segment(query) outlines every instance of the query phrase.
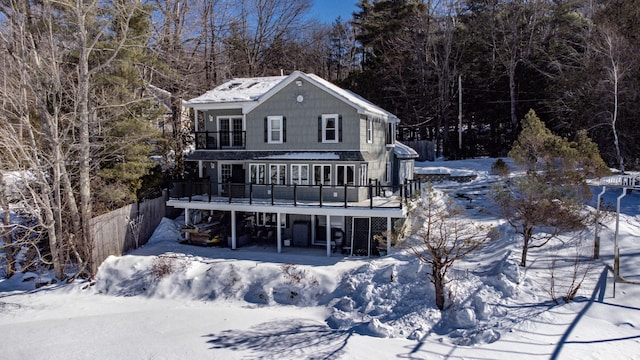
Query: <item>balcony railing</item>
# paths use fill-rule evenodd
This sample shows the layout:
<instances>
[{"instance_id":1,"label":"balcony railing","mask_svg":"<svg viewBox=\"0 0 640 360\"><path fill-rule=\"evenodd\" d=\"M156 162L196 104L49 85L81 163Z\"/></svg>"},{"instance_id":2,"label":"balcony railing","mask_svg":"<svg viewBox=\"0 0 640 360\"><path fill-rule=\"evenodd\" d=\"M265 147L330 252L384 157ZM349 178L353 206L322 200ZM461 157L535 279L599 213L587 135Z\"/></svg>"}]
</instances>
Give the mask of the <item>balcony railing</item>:
<instances>
[{"instance_id":1,"label":"balcony railing","mask_svg":"<svg viewBox=\"0 0 640 360\"><path fill-rule=\"evenodd\" d=\"M239 149L244 149L246 146L246 131L195 131L195 141L196 149L201 150Z\"/></svg>"},{"instance_id":2,"label":"balcony railing","mask_svg":"<svg viewBox=\"0 0 640 360\"><path fill-rule=\"evenodd\" d=\"M182 199L190 202L194 201L238 203L303 206L307 205L323 207L366 207L370 208L383 207L396 207L401 208L404 201L410 198L419 191L420 182L407 180L402 186L382 186L377 182L371 181L369 185L360 186L354 185L285 185L242 183L218 183L210 182L207 178L189 181L175 182L169 193L170 199Z\"/></svg>"}]
</instances>

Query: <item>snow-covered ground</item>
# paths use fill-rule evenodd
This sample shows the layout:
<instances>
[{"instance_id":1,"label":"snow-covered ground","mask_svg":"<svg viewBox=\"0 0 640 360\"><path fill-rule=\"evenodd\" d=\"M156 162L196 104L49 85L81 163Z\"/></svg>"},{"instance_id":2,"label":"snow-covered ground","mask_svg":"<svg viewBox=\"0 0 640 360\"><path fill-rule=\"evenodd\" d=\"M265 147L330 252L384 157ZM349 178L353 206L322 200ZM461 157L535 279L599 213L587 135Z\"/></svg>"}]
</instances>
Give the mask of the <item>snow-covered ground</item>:
<instances>
[{"instance_id":1,"label":"snow-covered ground","mask_svg":"<svg viewBox=\"0 0 640 360\"><path fill-rule=\"evenodd\" d=\"M334 256L328 259L323 249L316 252L285 248L282 254L258 246L234 250L196 247L177 243L179 224L165 218L148 244L125 256L108 258L101 266L94 284L79 282L33 289L37 278L47 274L21 274L0 282L0 359L251 359L379 359L402 358L429 359L629 359L640 358L640 285L617 283L614 291L612 279L604 266L613 264L614 217L609 218L601 232L602 244L601 261L580 263L578 272L588 271L576 301L556 306L549 291L553 270L557 298L566 292L566 272L573 272L576 253L585 259L592 255L593 229L580 236L566 237L530 252L527 269L518 267L522 242L497 215L485 196L498 179L488 173L494 158L417 164L418 173L478 174L472 183L443 183L436 186L464 204L470 220L497 224L501 237L460 262L449 272L450 307L442 313L435 307L434 290L427 277L430 269L420 264L406 249L396 248L387 257L371 258ZM627 280L640 281L640 195L633 193L623 199L619 226L622 274ZM608 190L604 200L613 205L621 190Z\"/></svg>"}]
</instances>

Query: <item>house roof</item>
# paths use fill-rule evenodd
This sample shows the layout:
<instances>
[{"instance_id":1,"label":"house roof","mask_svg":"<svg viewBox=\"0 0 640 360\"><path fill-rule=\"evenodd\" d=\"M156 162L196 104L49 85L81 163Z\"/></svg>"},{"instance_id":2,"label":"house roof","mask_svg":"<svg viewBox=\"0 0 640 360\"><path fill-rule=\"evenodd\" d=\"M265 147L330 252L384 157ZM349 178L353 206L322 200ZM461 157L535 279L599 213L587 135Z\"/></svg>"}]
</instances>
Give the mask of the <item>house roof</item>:
<instances>
[{"instance_id":1,"label":"house roof","mask_svg":"<svg viewBox=\"0 0 640 360\"><path fill-rule=\"evenodd\" d=\"M242 108L248 112L275 94L290 83L300 79L308 81L319 87L335 97L343 101L357 109L359 113L386 118L393 122L399 121L396 116L356 94L340 87L314 74L309 74L299 71L295 71L287 76L243 78L235 78L222 84L200 96L188 101L187 106L203 108L203 105L235 104L248 106Z\"/></svg>"},{"instance_id":2,"label":"house roof","mask_svg":"<svg viewBox=\"0 0 640 360\"><path fill-rule=\"evenodd\" d=\"M396 156L400 159L414 159L419 157L419 154L412 148L400 142L396 141L395 140L394 148L393 150Z\"/></svg>"},{"instance_id":3,"label":"house roof","mask_svg":"<svg viewBox=\"0 0 640 360\"><path fill-rule=\"evenodd\" d=\"M283 76L276 76L274 77L236 78L227 81L202 95L188 101L187 105L233 102L239 102L256 101L275 86L283 81L287 77Z\"/></svg>"}]
</instances>

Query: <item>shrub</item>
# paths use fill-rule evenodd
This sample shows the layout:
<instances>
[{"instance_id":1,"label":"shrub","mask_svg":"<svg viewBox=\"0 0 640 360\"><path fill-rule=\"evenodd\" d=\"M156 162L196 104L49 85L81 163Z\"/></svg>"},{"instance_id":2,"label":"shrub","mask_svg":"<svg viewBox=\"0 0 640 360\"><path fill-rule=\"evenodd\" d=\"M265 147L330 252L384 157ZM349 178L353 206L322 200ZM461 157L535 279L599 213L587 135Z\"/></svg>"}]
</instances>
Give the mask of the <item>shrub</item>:
<instances>
[{"instance_id":1,"label":"shrub","mask_svg":"<svg viewBox=\"0 0 640 360\"><path fill-rule=\"evenodd\" d=\"M494 175L498 175L504 177L508 176L510 172L509 166L501 159L497 159L492 165L491 170L491 174Z\"/></svg>"}]
</instances>

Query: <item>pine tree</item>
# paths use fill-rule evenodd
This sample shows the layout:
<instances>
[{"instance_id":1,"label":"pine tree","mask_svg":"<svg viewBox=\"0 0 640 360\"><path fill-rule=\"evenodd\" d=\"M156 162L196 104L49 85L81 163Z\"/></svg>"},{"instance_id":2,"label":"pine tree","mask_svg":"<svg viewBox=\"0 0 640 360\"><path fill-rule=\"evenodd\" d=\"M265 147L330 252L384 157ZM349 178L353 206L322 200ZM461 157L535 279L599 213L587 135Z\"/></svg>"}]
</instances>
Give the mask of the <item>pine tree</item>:
<instances>
[{"instance_id":1,"label":"pine tree","mask_svg":"<svg viewBox=\"0 0 640 360\"><path fill-rule=\"evenodd\" d=\"M528 249L542 247L562 232L577 230L585 227L590 219L587 213L583 211L583 205L593 196L586 182L586 175L605 173L602 160L597 152L597 148L584 134L580 135L577 142L571 142L552 133L531 109L522 122L522 130L509 155L519 167L525 170L526 174L508 183L506 187L498 186L494 188L493 199L515 232L524 238L520 266L526 266ZM541 227L545 227L545 232L537 233Z\"/></svg>"},{"instance_id":2,"label":"pine tree","mask_svg":"<svg viewBox=\"0 0 640 360\"><path fill-rule=\"evenodd\" d=\"M150 158L160 138L160 132L154 125L153 119L160 114L154 108L154 102L140 98L146 83L143 77L145 66L155 60L147 51L146 44L150 36L151 25L147 7L139 7L125 18L117 16L112 26L114 38L104 44L104 48L112 48L126 35L125 43L108 72L101 73L97 78L94 95L104 106L98 113L100 124L97 135L101 139L98 176L91 181L94 189L94 211L101 212L112 210L138 200L136 195L142 184L142 179L154 165ZM120 34L120 28L127 28L128 34Z\"/></svg>"}]
</instances>

